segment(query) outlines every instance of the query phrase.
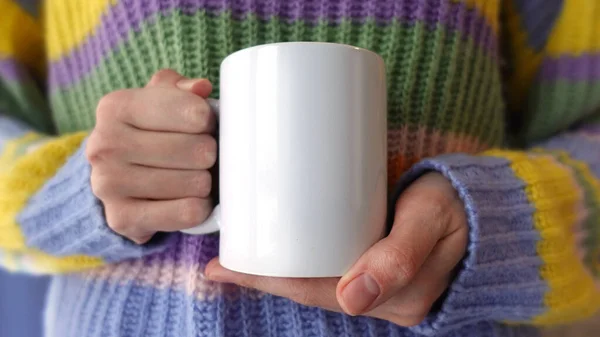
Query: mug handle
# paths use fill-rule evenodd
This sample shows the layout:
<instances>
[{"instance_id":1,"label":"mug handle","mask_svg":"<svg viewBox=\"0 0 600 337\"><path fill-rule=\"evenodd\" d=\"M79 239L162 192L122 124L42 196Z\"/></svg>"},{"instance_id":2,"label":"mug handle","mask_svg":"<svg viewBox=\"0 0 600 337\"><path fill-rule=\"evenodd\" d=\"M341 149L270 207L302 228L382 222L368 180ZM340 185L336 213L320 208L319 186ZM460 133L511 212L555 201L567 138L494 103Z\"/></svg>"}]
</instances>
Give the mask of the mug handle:
<instances>
[{"instance_id":1,"label":"mug handle","mask_svg":"<svg viewBox=\"0 0 600 337\"><path fill-rule=\"evenodd\" d=\"M212 233L219 231L221 226L221 210L220 205L216 205L214 209L207 219L201 224L195 227L187 229L181 230L181 232L192 235L200 235ZM207 101L210 106L212 111L216 114L217 118L219 117L220 105L218 100L209 98Z\"/></svg>"}]
</instances>

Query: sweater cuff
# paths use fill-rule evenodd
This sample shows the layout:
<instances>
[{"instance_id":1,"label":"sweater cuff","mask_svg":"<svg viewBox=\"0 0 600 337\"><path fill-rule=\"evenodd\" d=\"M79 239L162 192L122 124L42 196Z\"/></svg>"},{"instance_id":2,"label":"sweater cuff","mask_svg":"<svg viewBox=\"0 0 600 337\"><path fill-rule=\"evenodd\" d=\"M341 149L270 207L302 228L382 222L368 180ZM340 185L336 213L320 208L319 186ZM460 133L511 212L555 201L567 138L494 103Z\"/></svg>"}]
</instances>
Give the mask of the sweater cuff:
<instances>
[{"instance_id":1,"label":"sweater cuff","mask_svg":"<svg viewBox=\"0 0 600 337\"><path fill-rule=\"evenodd\" d=\"M450 286L437 311L430 314L423 323L412 328L417 333L432 336L476 321L487 320L521 321L529 320L542 312L544 296L548 286L539 275L539 268L543 263L536 253L536 245L541 237L533 224L534 207L529 203L525 189L526 184L514 174L509 161L504 158L453 154L424 160L411 169L399 182L395 198L416 179L427 172L437 171L450 180L464 203L470 230L467 254L460 264L456 278Z\"/></svg>"},{"instance_id":2,"label":"sweater cuff","mask_svg":"<svg viewBox=\"0 0 600 337\"><path fill-rule=\"evenodd\" d=\"M27 246L36 248L53 256L60 256L83 255L102 258L105 262L115 262L129 258L136 258L162 250L167 244L166 235L159 235L145 245L138 245L112 231L107 225L102 204L92 192L90 180L91 168L85 156L84 151L86 142L83 142L77 152L73 154L62 168L32 197L19 215L17 220L25 237Z\"/></svg>"}]
</instances>

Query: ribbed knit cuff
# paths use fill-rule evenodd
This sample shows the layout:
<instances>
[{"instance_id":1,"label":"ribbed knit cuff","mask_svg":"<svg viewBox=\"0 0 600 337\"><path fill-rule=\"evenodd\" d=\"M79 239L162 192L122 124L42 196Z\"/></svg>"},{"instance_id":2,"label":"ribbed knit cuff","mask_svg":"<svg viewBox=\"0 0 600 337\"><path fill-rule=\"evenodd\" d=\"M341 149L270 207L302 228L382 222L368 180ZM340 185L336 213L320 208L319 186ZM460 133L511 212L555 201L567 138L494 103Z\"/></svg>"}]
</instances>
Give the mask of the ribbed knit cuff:
<instances>
[{"instance_id":1,"label":"ribbed knit cuff","mask_svg":"<svg viewBox=\"0 0 600 337\"><path fill-rule=\"evenodd\" d=\"M467 254L459 266L458 274L449 288L446 295L436 312L432 312L421 325L412 328L415 332L430 336L481 320L525 321L542 312L544 294L547 289L547 285L540 276L538 271L542 262L536 253L536 245L541 237L534 227L533 218L534 209L529 203L525 190L526 184L515 176L508 160L502 158L453 154L426 160L418 164L399 181L396 197L412 182L425 173L435 170L448 178L456 189L464 203L470 229Z\"/></svg>"},{"instance_id":2,"label":"ribbed knit cuff","mask_svg":"<svg viewBox=\"0 0 600 337\"><path fill-rule=\"evenodd\" d=\"M28 246L37 248L45 252L55 256L86 255L101 258L108 262L114 262L130 258L137 258L163 249L168 244L165 236L158 236L149 243L144 245L138 245L112 231L108 226L105 219L102 205L92 192L90 181L91 168L84 154L85 141L80 148L67 162L52 179L47 182L30 200L17 219L25 238Z\"/></svg>"}]
</instances>

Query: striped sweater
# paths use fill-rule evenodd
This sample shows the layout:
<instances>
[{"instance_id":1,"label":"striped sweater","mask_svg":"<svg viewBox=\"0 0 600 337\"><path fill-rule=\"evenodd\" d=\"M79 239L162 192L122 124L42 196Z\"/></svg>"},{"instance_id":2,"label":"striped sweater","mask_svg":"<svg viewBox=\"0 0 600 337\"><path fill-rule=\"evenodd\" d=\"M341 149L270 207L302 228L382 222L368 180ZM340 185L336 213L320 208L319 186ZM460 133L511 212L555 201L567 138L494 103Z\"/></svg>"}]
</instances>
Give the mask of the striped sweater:
<instances>
[{"instance_id":1,"label":"striped sweater","mask_svg":"<svg viewBox=\"0 0 600 337\"><path fill-rule=\"evenodd\" d=\"M536 336L544 325L570 323L591 316L600 306L600 3L594 0L45 0L0 0L0 216L0 264L9 270L54 275L45 310L47 336L483 336ZM160 235L147 245L138 246L112 232L106 225L101 205L89 188L90 167L83 154L86 135L94 125L94 109L100 97L117 89L142 86L160 68L172 68L189 77L207 77L217 84L219 63L226 55L245 47L277 41L331 41L359 46L379 53L386 60L389 102L389 179L394 197L423 172L436 170L451 180L465 204L470 230L468 250L441 304L420 325L408 329L367 317L351 317L297 304L289 300L239 287L209 282L202 275L205 263L218 253L218 235L190 236L178 233Z\"/></svg>"}]
</instances>

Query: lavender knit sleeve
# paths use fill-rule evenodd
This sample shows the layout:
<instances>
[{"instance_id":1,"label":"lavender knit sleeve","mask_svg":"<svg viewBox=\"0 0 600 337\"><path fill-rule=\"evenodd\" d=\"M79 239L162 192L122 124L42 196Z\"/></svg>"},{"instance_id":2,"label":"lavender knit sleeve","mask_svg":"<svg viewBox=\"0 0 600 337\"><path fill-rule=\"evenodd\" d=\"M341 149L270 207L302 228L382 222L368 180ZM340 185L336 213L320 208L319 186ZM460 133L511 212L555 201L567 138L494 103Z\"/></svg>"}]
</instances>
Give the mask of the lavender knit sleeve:
<instances>
[{"instance_id":1,"label":"lavender knit sleeve","mask_svg":"<svg viewBox=\"0 0 600 337\"><path fill-rule=\"evenodd\" d=\"M528 152L514 151L489 151L480 156L457 154L445 155L425 160L418 164L401 179L398 186L398 195L413 181L426 172L436 171L448 178L456 189L464 203L470 229L467 254L459 266L459 271L437 310L431 313L421 325L411 328L416 332L431 336L475 322L485 320L532 324L553 324L566 323L588 317L600 308L599 267L596 255L600 248L600 127L589 127L570 133L561 135Z\"/></svg>"},{"instance_id":2,"label":"lavender knit sleeve","mask_svg":"<svg viewBox=\"0 0 600 337\"><path fill-rule=\"evenodd\" d=\"M18 216L17 220L25 237L28 246L37 248L44 252L54 256L60 256L81 255L97 257L107 262L114 262L129 258L137 258L154 252L161 251L168 243L167 235L158 235L150 243L143 245L138 245L112 231L108 226L105 219L102 205L92 192L90 181L91 168L84 154L85 141L77 152L73 154L63 167L30 199L25 207Z\"/></svg>"}]
</instances>

